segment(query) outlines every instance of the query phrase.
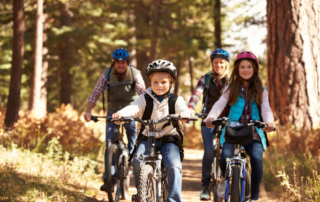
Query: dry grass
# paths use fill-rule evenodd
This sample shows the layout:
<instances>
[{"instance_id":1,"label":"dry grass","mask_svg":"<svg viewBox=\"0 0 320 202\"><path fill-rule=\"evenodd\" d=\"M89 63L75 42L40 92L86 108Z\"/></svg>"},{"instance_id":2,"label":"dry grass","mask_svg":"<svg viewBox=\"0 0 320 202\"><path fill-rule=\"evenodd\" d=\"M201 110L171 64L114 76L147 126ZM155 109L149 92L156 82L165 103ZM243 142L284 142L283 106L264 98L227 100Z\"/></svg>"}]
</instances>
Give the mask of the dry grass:
<instances>
[{"instance_id":1,"label":"dry grass","mask_svg":"<svg viewBox=\"0 0 320 202\"><path fill-rule=\"evenodd\" d=\"M271 144L264 156L264 173L263 180L265 183L267 191L273 191L286 201L320 201L320 175L319 171L320 165L320 145L319 147L320 130L315 130L311 132L307 133L302 130L298 131L293 128L287 127L280 127L277 132L271 136Z\"/></svg>"},{"instance_id":2,"label":"dry grass","mask_svg":"<svg viewBox=\"0 0 320 202\"><path fill-rule=\"evenodd\" d=\"M94 195L93 190L97 190L101 179L101 175L96 174L95 170L97 163L86 157L73 158L75 159L69 161L69 152L64 153L58 148L62 148L57 139L53 139L48 146L48 152L45 154L31 152L27 150L19 148L13 142L11 148L0 147L1 158L0 161L0 200L3 201L83 201L84 197Z\"/></svg>"}]
</instances>

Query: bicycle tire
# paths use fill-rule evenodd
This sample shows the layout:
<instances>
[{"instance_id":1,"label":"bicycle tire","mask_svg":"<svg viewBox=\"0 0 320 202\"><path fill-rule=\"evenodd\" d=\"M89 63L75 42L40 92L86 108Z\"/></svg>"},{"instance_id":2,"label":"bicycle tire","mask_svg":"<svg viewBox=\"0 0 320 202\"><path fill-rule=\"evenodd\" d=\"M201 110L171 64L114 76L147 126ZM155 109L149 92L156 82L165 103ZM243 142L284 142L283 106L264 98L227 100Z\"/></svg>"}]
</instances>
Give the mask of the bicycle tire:
<instances>
[{"instance_id":1,"label":"bicycle tire","mask_svg":"<svg viewBox=\"0 0 320 202\"><path fill-rule=\"evenodd\" d=\"M216 180L218 176L217 177L218 169L219 169L218 166L219 160L217 158L217 145L214 145L213 150L213 155L212 172L212 179L211 190L214 202L219 202L219 198L217 194L217 192L218 182ZM211 195L210 193L210 197L211 199Z\"/></svg>"},{"instance_id":2,"label":"bicycle tire","mask_svg":"<svg viewBox=\"0 0 320 202\"><path fill-rule=\"evenodd\" d=\"M246 170L245 183L245 198L247 198L245 199L250 198L251 192L251 177L248 169Z\"/></svg>"},{"instance_id":3,"label":"bicycle tire","mask_svg":"<svg viewBox=\"0 0 320 202\"><path fill-rule=\"evenodd\" d=\"M118 202L119 200L119 196L120 194L118 188L117 189L118 180L116 176L111 175L111 169L113 157L115 162L114 168L115 166L115 175L118 171L119 152L118 145L114 144L112 144L108 149L107 159L106 176L106 184L108 185L107 187L107 191L109 202ZM114 181L116 182L112 183L112 179L116 180Z\"/></svg>"},{"instance_id":4,"label":"bicycle tire","mask_svg":"<svg viewBox=\"0 0 320 202\"><path fill-rule=\"evenodd\" d=\"M239 202L241 201L240 182L240 166L236 166L232 167L233 170L232 174L232 178L231 195L231 201L234 202Z\"/></svg>"},{"instance_id":5,"label":"bicycle tire","mask_svg":"<svg viewBox=\"0 0 320 202\"><path fill-rule=\"evenodd\" d=\"M162 170L162 177L161 182L162 180L161 187L161 192L162 196L161 198L161 202L165 202L167 200L168 196L168 185L167 176L167 172L164 170Z\"/></svg>"},{"instance_id":6,"label":"bicycle tire","mask_svg":"<svg viewBox=\"0 0 320 202\"><path fill-rule=\"evenodd\" d=\"M130 184L130 177L127 172L128 172L129 169L128 168L129 165L128 160L128 155L123 155L121 170L121 179L120 183L121 199L125 200L128 199L128 191Z\"/></svg>"},{"instance_id":7,"label":"bicycle tire","mask_svg":"<svg viewBox=\"0 0 320 202\"><path fill-rule=\"evenodd\" d=\"M156 183L157 183L153 176L154 170L152 166L148 164L143 164L140 169L139 182L138 188L138 192L139 202L156 202Z\"/></svg>"}]
</instances>

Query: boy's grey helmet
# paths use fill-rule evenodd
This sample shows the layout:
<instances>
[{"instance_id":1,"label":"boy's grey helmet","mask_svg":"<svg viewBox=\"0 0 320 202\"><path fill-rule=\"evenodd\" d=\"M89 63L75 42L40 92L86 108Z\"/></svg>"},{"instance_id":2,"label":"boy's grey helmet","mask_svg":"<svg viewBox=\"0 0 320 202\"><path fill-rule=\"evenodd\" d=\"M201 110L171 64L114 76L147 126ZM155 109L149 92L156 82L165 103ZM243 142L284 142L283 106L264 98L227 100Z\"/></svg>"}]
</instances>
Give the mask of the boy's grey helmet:
<instances>
[{"instance_id":1,"label":"boy's grey helmet","mask_svg":"<svg viewBox=\"0 0 320 202\"><path fill-rule=\"evenodd\" d=\"M176 68L173 64L172 62L165 60L160 59L158 60L153 62L148 65L146 72L147 77L149 78L150 74L154 72L166 72L170 74L174 79L177 77L177 72Z\"/></svg>"}]
</instances>

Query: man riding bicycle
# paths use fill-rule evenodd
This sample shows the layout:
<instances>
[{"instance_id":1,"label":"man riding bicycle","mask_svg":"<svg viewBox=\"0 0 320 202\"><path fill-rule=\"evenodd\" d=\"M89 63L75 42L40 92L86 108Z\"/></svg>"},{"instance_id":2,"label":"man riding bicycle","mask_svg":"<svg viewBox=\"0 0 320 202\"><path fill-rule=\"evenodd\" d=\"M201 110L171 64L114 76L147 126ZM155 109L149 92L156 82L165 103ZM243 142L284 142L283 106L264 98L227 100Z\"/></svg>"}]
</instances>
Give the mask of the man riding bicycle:
<instances>
[{"instance_id":1,"label":"man riding bicycle","mask_svg":"<svg viewBox=\"0 0 320 202\"><path fill-rule=\"evenodd\" d=\"M112 63L111 67L107 68L104 72L100 77L89 99L88 98L87 108L84 117L88 123L91 119L91 109L95 106L97 101L104 89L107 91L107 115L108 117L117 111L132 103L140 95L145 93L145 84L141 75L140 71L135 68L129 64L129 53L125 48L120 48L113 51L112 56ZM136 126L134 121L129 124L125 124L124 127L125 127L128 140L128 148L130 155L134 148L136 137ZM106 126L106 147L108 147L108 142L110 140L113 144L114 131L115 127L120 127L112 122L108 122ZM106 180L106 172L103 176L104 184L99 188L103 191L107 191ZM105 172L106 170L106 162L107 152L108 148L106 148L105 153ZM112 175L114 172L114 166L112 166L111 171Z\"/></svg>"}]
</instances>

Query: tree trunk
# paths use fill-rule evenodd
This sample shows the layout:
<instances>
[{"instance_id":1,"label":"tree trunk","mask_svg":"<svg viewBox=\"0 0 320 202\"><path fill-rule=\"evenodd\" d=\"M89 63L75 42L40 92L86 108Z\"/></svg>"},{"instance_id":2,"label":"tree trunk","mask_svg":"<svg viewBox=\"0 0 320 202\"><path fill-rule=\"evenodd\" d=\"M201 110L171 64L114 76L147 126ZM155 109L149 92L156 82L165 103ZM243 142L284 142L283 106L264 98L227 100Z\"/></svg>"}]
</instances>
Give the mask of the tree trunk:
<instances>
[{"instance_id":1,"label":"tree trunk","mask_svg":"<svg viewBox=\"0 0 320 202\"><path fill-rule=\"evenodd\" d=\"M180 59L178 59L176 64L175 65L175 66L177 70L177 76L175 80L174 93L177 94L178 94L180 85L179 81L181 70L181 63L182 63Z\"/></svg>"},{"instance_id":2,"label":"tree trunk","mask_svg":"<svg viewBox=\"0 0 320 202\"><path fill-rule=\"evenodd\" d=\"M66 104L71 103L71 83L70 64L70 58L71 60L70 53L69 38L68 33L64 33L61 37L60 50L60 105L62 104ZM60 11L61 13L60 19L61 27L66 26L70 26L69 6L68 2L64 3L60 3L61 9Z\"/></svg>"},{"instance_id":3,"label":"tree trunk","mask_svg":"<svg viewBox=\"0 0 320 202\"><path fill-rule=\"evenodd\" d=\"M320 121L320 110L319 106L320 98L320 40L319 36L320 30L320 1L302 0L281 1L275 0L269 0L267 3L267 25L268 33L267 37L268 53L268 82L269 96L271 107L276 113L282 125L293 124L298 128L303 128L306 130L310 130L318 125Z\"/></svg>"},{"instance_id":4,"label":"tree trunk","mask_svg":"<svg viewBox=\"0 0 320 202\"><path fill-rule=\"evenodd\" d=\"M155 0L153 3L154 10L153 11L152 28L151 43L150 50L150 54L149 58L150 62L155 60L156 48L158 36L158 32L159 16L160 4L160 0Z\"/></svg>"},{"instance_id":5,"label":"tree trunk","mask_svg":"<svg viewBox=\"0 0 320 202\"><path fill-rule=\"evenodd\" d=\"M215 38L215 48L222 48L221 33L221 4L220 0L215 0L214 7L214 13L213 11L215 26L215 34L214 32Z\"/></svg>"},{"instance_id":6,"label":"tree trunk","mask_svg":"<svg viewBox=\"0 0 320 202\"><path fill-rule=\"evenodd\" d=\"M136 1L135 4L134 10L135 18L134 22L135 26L135 34L137 43L136 44L136 53L137 67L141 72L141 73L146 85L146 87L150 86L150 84L149 80L146 75L146 69L150 61L148 55L147 57L147 52L148 48L145 43L145 42L148 37L147 33L146 33L145 29L148 25L150 18L148 12L145 11L149 9L144 5L142 1Z\"/></svg>"},{"instance_id":7,"label":"tree trunk","mask_svg":"<svg viewBox=\"0 0 320 202\"><path fill-rule=\"evenodd\" d=\"M192 64L194 59L193 59L192 55L190 58L189 56L189 70L191 83L190 81L191 86L190 84L191 96L194 90L193 81L193 68Z\"/></svg>"},{"instance_id":8,"label":"tree trunk","mask_svg":"<svg viewBox=\"0 0 320 202\"><path fill-rule=\"evenodd\" d=\"M22 70L24 51L24 32L25 28L24 15L24 0L13 0L13 34L12 57L12 62L11 73L10 86L8 100L5 122L6 127L11 127L18 119L18 113L20 105L20 96L21 80Z\"/></svg>"},{"instance_id":9,"label":"tree trunk","mask_svg":"<svg viewBox=\"0 0 320 202\"><path fill-rule=\"evenodd\" d=\"M32 96L31 109L35 114L36 117L41 118L46 114L46 103L40 102L42 101L41 99L42 95L41 93L43 85L42 78L42 71L43 65L42 65L43 43L43 0L37 0L37 11L36 24L35 45L35 51L33 79L33 83L32 88L33 86L32 94L29 96Z\"/></svg>"}]
</instances>

